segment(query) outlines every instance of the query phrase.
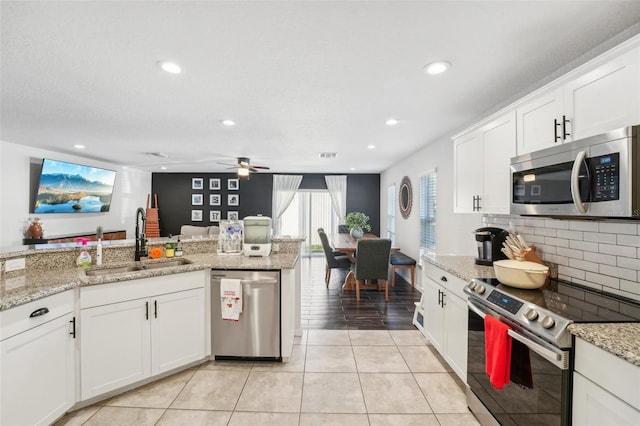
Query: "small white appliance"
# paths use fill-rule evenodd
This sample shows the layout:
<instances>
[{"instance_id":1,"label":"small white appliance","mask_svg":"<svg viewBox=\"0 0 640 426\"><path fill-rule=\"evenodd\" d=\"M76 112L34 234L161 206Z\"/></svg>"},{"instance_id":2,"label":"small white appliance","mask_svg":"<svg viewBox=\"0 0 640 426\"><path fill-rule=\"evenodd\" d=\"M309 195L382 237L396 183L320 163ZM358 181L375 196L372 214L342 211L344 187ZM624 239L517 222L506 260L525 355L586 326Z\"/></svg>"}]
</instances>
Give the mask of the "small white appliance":
<instances>
[{"instance_id":1,"label":"small white appliance","mask_svg":"<svg viewBox=\"0 0 640 426\"><path fill-rule=\"evenodd\" d=\"M270 255L271 249L271 235L272 229L271 227L272 221L270 217L260 216L248 216L243 219L244 226L243 241L243 252L245 256L260 256L265 257Z\"/></svg>"}]
</instances>

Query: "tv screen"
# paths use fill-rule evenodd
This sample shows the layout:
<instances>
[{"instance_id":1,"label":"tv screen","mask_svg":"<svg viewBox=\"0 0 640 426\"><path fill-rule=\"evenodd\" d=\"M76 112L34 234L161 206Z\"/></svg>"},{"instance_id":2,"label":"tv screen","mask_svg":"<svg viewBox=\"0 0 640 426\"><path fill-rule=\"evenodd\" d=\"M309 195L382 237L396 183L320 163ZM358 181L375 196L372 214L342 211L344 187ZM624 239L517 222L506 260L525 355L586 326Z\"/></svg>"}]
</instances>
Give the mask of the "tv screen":
<instances>
[{"instance_id":1,"label":"tv screen","mask_svg":"<svg viewBox=\"0 0 640 426\"><path fill-rule=\"evenodd\" d=\"M34 213L87 213L108 212L110 207L116 171L48 159L43 159L37 195L35 200Z\"/></svg>"}]
</instances>

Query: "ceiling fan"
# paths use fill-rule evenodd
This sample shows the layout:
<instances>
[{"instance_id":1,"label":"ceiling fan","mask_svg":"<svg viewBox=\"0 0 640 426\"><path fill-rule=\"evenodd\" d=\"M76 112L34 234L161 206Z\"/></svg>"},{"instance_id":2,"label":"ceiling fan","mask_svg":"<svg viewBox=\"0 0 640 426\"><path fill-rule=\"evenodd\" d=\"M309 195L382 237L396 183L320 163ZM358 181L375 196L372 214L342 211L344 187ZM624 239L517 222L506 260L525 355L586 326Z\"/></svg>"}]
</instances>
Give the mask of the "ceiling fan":
<instances>
[{"instance_id":1,"label":"ceiling fan","mask_svg":"<svg viewBox=\"0 0 640 426\"><path fill-rule=\"evenodd\" d=\"M271 167L264 166L252 165L250 162L250 158L246 157L237 157L237 164L232 164L220 162L217 164L227 165L232 167L229 168L237 168L238 176L244 177L245 176L249 176L250 173L254 173L260 170L269 170Z\"/></svg>"}]
</instances>

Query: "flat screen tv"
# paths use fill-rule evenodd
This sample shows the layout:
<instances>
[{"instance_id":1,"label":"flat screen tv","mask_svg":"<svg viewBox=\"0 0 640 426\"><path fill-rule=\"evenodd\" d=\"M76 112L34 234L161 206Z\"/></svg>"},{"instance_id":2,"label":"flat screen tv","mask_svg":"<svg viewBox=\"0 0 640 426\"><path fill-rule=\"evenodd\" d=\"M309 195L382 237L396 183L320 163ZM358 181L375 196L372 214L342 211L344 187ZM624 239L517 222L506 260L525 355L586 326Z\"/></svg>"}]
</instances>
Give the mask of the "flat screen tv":
<instances>
[{"instance_id":1,"label":"flat screen tv","mask_svg":"<svg viewBox=\"0 0 640 426\"><path fill-rule=\"evenodd\" d=\"M116 173L115 171L49 159L44 159L42 165L37 193L33 212L38 214L49 213L90 213L109 212Z\"/></svg>"}]
</instances>

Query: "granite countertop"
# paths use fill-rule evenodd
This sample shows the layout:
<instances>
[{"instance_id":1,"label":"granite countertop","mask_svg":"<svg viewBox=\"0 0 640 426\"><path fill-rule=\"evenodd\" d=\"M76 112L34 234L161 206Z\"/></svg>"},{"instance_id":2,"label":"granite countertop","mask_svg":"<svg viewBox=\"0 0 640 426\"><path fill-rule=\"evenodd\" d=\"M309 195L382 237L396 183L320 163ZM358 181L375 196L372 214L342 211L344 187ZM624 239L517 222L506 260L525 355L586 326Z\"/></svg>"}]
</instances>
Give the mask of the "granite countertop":
<instances>
[{"instance_id":1,"label":"granite countertop","mask_svg":"<svg viewBox=\"0 0 640 426\"><path fill-rule=\"evenodd\" d=\"M640 366L640 323L574 323L567 328L572 334L631 363ZM477 265L473 256L442 255L423 255L422 259L464 280L470 280L474 278L495 278L493 267Z\"/></svg>"},{"instance_id":2,"label":"granite countertop","mask_svg":"<svg viewBox=\"0 0 640 426\"><path fill-rule=\"evenodd\" d=\"M183 265L154 269L146 269L99 276L87 276L85 272L101 268L96 266L85 268L40 268L11 272L0 277L0 311L4 310L36 300L77 287L110 283L207 269L264 269L269 270L290 269L294 268L298 259L298 254L273 254L267 257L248 257L241 255L220 255L213 253L201 253L182 257L191 263ZM147 263L162 263L173 259L165 259L147 260L137 263L133 262L110 264L103 265L102 268L139 265L143 265Z\"/></svg>"}]
</instances>

